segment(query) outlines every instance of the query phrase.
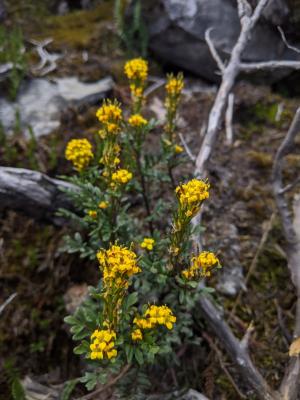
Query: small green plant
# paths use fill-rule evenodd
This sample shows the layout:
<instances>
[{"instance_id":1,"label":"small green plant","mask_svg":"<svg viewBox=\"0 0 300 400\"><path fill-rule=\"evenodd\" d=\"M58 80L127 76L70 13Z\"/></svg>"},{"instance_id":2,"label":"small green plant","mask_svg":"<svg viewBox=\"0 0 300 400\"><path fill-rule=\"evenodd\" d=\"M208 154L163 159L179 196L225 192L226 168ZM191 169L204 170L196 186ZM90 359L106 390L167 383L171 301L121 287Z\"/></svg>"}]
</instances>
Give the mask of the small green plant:
<instances>
[{"instance_id":1,"label":"small green plant","mask_svg":"<svg viewBox=\"0 0 300 400\"><path fill-rule=\"evenodd\" d=\"M20 28L15 28L9 31L4 28L5 27L0 27L0 63L11 63L11 69L9 75L9 94L11 99L15 100L21 83L26 73L27 65L25 49L23 37L22 32Z\"/></svg>"},{"instance_id":2,"label":"small green plant","mask_svg":"<svg viewBox=\"0 0 300 400\"><path fill-rule=\"evenodd\" d=\"M185 183L176 182L172 171L187 160L181 147L177 143L176 120L183 83L182 74L168 76L166 87L166 122L157 141L158 148L153 154L149 152L147 140L159 123L154 120L148 121L143 114L148 71L147 63L141 58L126 62L125 73L129 81L132 100L130 112L126 118L120 104L116 101L105 100L96 115L100 123L100 129L95 138L94 145L87 138L73 139L67 144L66 157L73 165L77 174L69 180L78 186L79 190L68 192L77 208L77 213L61 210L59 214L72 220L78 230L75 235L66 237L65 250L97 262L99 267L99 284L90 288L90 296L77 310L74 315L66 317L65 321L70 324L74 340L80 341L74 352L85 357L89 367L82 380L90 391L99 383L104 383L116 374L116 380L121 379L120 393L131 373L145 383L136 386L136 392L132 398L151 387L146 372L150 365L156 363L167 366L178 364L177 351L181 345L200 344L193 330L192 313L200 293L199 280L203 277L210 277L212 271L220 266L219 260L213 252L192 249L190 236L196 233L192 227L191 222L209 196L210 186L208 182L189 177ZM134 207L134 200L139 204Z\"/></svg>"},{"instance_id":3,"label":"small green plant","mask_svg":"<svg viewBox=\"0 0 300 400\"><path fill-rule=\"evenodd\" d=\"M125 15L126 2L123 0L115 0L114 12L114 16L118 34L122 41L129 55L139 54L143 57L146 57L147 53L148 41L148 33L145 25L142 18L142 4L141 0L135 0L132 4L132 8L131 15L126 18Z\"/></svg>"}]
</instances>

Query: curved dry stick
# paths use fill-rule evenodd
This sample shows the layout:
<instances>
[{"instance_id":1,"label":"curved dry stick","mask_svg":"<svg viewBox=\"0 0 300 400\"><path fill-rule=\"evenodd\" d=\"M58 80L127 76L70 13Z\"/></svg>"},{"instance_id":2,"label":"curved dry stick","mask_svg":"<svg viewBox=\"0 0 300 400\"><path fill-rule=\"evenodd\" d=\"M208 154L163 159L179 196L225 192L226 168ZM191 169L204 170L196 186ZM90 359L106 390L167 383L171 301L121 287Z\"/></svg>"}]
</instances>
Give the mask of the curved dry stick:
<instances>
[{"instance_id":1,"label":"curved dry stick","mask_svg":"<svg viewBox=\"0 0 300 400\"><path fill-rule=\"evenodd\" d=\"M285 192L283 184L282 171L284 158L293 148L296 135L300 132L300 108L298 108L288 132L277 152L274 161L272 176L273 184L273 190L279 214L281 218L284 233L287 244L286 256L287 256L288 267L290 271L292 281L296 289L297 300L296 305L295 325L293 335L294 340L300 336L300 234L299 230L300 222L300 202L299 197L295 198L294 205L294 217L290 211L288 203L285 197ZM300 361L299 356L295 357L291 357L280 388L284 400L297 400L300 384Z\"/></svg>"},{"instance_id":2,"label":"curved dry stick","mask_svg":"<svg viewBox=\"0 0 300 400\"><path fill-rule=\"evenodd\" d=\"M98 395L117 383L128 371L130 369L131 365L128 364L123 368L119 374L108 383L102 387L82 397L75 399L78 400L89 400L93 398L94 396Z\"/></svg>"}]
</instances>

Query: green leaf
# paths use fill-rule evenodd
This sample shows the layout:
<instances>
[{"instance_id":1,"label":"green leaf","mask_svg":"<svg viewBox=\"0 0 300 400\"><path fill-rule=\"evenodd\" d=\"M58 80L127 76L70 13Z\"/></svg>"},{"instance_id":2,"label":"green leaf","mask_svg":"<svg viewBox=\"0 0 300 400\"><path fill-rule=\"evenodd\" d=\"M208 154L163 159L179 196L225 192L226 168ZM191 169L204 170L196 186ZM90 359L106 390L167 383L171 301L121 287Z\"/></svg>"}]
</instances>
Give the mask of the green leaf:
<instances>
[{"instance_id":1,"label":"green leaf","mask_svg":"<svg viewBox=\"0 0 300 400\"><path fill-rule=\"evenodd\" d=\"M64 385L64 387L62 393L60 397L60 400L69 400L71 395L79 380L78 379L74 379L74 380L67 381Z\"/></svg>"},{"instance_id":2,"label":"green leaf","mask_svg":"<svg viewBox=\"0 0 300 400\"><path fill-rule=\"evenodd\" d=\"M82 343L76 347L74 349L74 353L78 355L84 354L88 352L89 352L89 343L86 341L82 341Z\"/></svg>"},{"instance_id":3,"label":"green leaf","mask_svg":"<svg viewBox=\"0 0 300 400\"><path fill-rule=\"evenodd\" d=\"M138 293L136 292L131 293L127 298L126 301L126 309L130 308L133 305L137 303L138 299Z\"/></svg>"},{"instance_id":4,"label":"green leaf","mask_svg":"<svg viewBox=\"0 0 300 400\"><path fill-rule=\"evenodd\" d=\"M134 350L133 346L131 346L127 344L125 346L125 351L128 363L130 364L132 360L134 352Z\"/></svg>"},{"instance_id":5,"label":"green leaf","mask_svg":"<svg viewBox=\"0 0 300 400\"><path fill-rule=\"evenodd\" d=\"M139 365L143 365L144 361L144 359L143 354L139 348L136 348L134 352L135 358Z\"/></svg>"},{"instance_id":6,"label":"green leaf","mask_svg":"<svg viewBox=\"0 0 300 400\"><path fill-rule=\"evenodd\" d=\"M68 316L64 318L64 322L68 324L73 325L77 324L80 322L73 316Z\"/></svg>"},{"instance_id":7,"label":"green leaf","mask_svg":"<svg viewBox=\"0 0 300 400\"><path fill-rule=\"evenodd\" d=\"M23 387L18 378L14 378L11 388L12 396L14 400L26 400L25 392L24 391Z\"/></svg>"}]
</instances>

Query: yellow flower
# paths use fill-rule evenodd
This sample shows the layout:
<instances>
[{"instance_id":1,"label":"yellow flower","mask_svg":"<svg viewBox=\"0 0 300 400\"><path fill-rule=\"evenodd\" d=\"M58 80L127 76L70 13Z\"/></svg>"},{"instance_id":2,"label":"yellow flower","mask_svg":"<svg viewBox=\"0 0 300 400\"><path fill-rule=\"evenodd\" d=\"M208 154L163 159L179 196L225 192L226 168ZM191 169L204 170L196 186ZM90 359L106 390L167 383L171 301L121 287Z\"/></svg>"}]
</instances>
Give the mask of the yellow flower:
<instances>
[{"instance_id":1,"label":"yellow flower","mask_svg":"<svg viewBox=\"0 0 300 400\"><path fill-rule=\"evenodd\" d=\"M143 339L143 337L142 333L140 329L135 329L132 333L131 335L132 339L132 340L137 341L139 341Z\"/></svg>"},{"instance_id":2,"label":"yellow flower","mask_svg":"<svg viewBox=\"0 0 300 400\"><path fill-rule=\"evenodd\" d=\"M165 325L168 329L172 329L175 322L176 322L176 318L173 314L170 308L166 306L160 306L152 305L147 308L142 318L135 318L133 322L139 327L137 328L146 329L150 329L155 327L158 325Z\"/></svg>"},{"instance_id":3,"label":"yellow flower","mask_svg":"<svg viewBox=\"0 0 300 400\"><path fill-rule=\"evenodd\" d=\"M178 74L177 77L172 76L174 75L169 75L168 78L165 88L168 94L172 96L179 96L181 93L183 89L184 85L183 79L183 75L182 74Z\"/></svg>"},{"instance_id":4,"label":"yellow flower","mask_svg":"<svg viewBox=\"0 0 300 400\"><path fill-rule=\"evenodd\" d=\"M86 168L89 164L93 157L92 146L90 142L86 139L73 139L68 142L65 153L65 156L67 160L72 162L76 170L81 171Z\"/></svg>"},{"instance_id":5,"label":"yellow flower","mask_svg":"<svg viewBox=\"0 0 300 400\"><path fill-rule=\"evenodd\" d=\"M147 124L147 120L143 118L140 114L133 114L128 120L129 124L134 127L141 127Z\"/></svg>"},{"instance_id":6,"label":"yellow flower","mask_svg":"<svg viewBox=\"0 0 300 400\"><path fill-rule=\"evenodd\" d=\"M181 273L184 278L188 280L189 279L196 278L200 276L210 277L212 268L220 264L219 260L215 255L215 254L211 252L203 251L197 257L193 257L191 260L191 266L187 269L183 270Z\"/></svg>"},{"instance_id":7,"label":"yellow flower","mask_svg":"<svg viewBox=\"0 0 300 400\"><path fill-rule=\"evenodd\" d=\"M111 286L122 287L127 288L128 285L127 280L132 276L140 272L141 270L137 264L137 257L135 253L128 248L117 245L111 245L108 250L101 250L97 253L97 257L101 268L103 272L103 280L106 286L111 287Z\"/></svg>"},{"instance_id":8,"label":"yellow flower","mask_svg":"<svg viewBox=\"0 0 300 400\"><path fill-rule=\"evenodd\" d=\"M141 58L137 58L126 62L124 69L125 74L129 80L137 80L144 81L147 79L148 73L148 65L147 61L146 61Z\"/></svg>"},{"instance_id":9,"label":"yellow flower","mask_svg":"<svg viewBox=\"0 0 300 400\"><path fill-rule=\"evenodd\" d=\"M174 148L175 153L178 154L182 153L183 152L183 148L179 145L175 145Z\"/></svg>"},{"instance_id":10,"label":"yellow flower","mask_svg":"<svg viewBox=\"0 0 300 400\"><path fill-rule=\"evenodd\" d=\"M116 333L111 330L99 330L95 330L91 336L91 341L90 348L91 352L90 357L92 359L102 359L106 358L109 359L113 358L117 356L117 350L114 348L115 344L114 340L116 339Z\"/></svg>"},{"instance_id":11,"label":"yellow flower","mask_svg":"<svg viewBox=\"0 0 300 400\"><path fill-rule=\"evenodd\" d=\"M108 202L104 201L101 201L98 205L99 208L102 209L106 209L108 206Z\"/></svg>"},{"instance_id":12,"label":"yellow flower","mask_svg":"<svg viewBox=\"0 0 300 400\"><path fill-rule=\"evenodd\" d=\"M109 100L106 100L101 107L97 110L96 115L99 120L103 125L107 132L116 134L121 130L120 125L122 121L122 111L120 107L118 101L113 103ZM106 137L106 133L101 130L100 129L99 134L104 138Z\"/></svg>"},{"instance_id":13,"label":"yellow flower","mask_svg":"<svg viewBox=\"0 0 300 400\"><path fill-rule=\"evenodd\" d=\"M132 173L128 171L125 169L119 169L119 170L112 174L112 181L116 183L122 184L126 184L128 182L132 179Z\"/></svg>"},{"instance_id":14,"label":"yellow flower","mask_svg":"<svg viewBox=\"0 0 300 400\"><path fill-rule=\"evenodd\" d=\"M192 180L185 184L180 185L175 190L179 200L180 206L184 209L186 217L191 217L195 215L199 210L202 203L205 199L209 198L209 191L210 185L204 181L196 179L192 179Z\"/></svg>"},{"instance_id":15,"label":"yellow flower","mask_svg":"<svg viewBox=\"0 0 300 400\"><path fill-rule=\"evenodd\" d=\"M153 250L153 245L155 244L155 240L151 238L144 238L142 244L141 242L141 247L146 249L150 251Z\"/></svg>"},{"instance_id":16,"label":"yellow flower","mask_svg":"<svg viewBox=\"0 0 300 400\"><path fill-rule=\"evenodd\" d=\"M89 216L94 219L97 217L97 211L93 210L89 210L88 213Z\"/></svg>"}]
</instances>

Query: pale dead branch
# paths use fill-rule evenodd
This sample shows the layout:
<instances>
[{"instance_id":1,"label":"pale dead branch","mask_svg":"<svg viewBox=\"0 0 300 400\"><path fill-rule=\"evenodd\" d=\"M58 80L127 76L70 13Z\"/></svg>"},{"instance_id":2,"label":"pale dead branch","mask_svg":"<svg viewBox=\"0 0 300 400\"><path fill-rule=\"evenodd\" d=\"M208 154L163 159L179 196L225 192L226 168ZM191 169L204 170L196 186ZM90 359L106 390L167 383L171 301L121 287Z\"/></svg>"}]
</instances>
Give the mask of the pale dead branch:
<instances>
[{"instance_id":1,"label":"pale dead branch","mask_svg":"<svg viewBox=\"0 0 300 400\"><path fill-rule=\"evenodd\" d=\"M14 293L8 297L3 304L0 305L0 316L4 310L14 299L17 295L17 293Z\"/></svg>"},{"instance_id":2,"label":"pale dead branch","mask_svg":"<svg viewBox=\"0 0 300 400\"><path fill-rule=\"evenodd\" d=\"M228 105L226 111L225 118L226 138L227 145L231 146L233 143L233 130L232 121L233 117L234 101L234 94L232 93L230 93L228 97Z\"/></svg>"},{"instance_id":3,"label":"pale dead branch","mask_svg":"<svg viewBox=\"0 0 300 400\"><path fill-rule=\"evenodd\" d=\"M229 61L222 74L222 81L218 91L213 105L209 115L207 130L199 152L197 156L195 174L197 176L206 176L206 164L215 145L219 129L222 119L223 113L227 105L229 95L234 85L236 78L240 72L241 56L249 40L252 31L261 15L262 11L269 0L260 0L252 14L250 11L251 9L247 1L243 0L238 1L239 12L241 23L241 31L238 39L232 51Z\"/></svg>"},{"instance_id":4,"label":"pale dead branch","mask_svg":"<svg viewBox=\"0 0 300 400\"><path fill-rule=\"evenodd\" d=\"M39 73L40 76L44 76L53 71L57 69L57 60L62 56L58 54L50 54L45 47L50 44L53 40L54 39L48 38L40 42L36 40L32 39L29 42L35 46L36 46L35 49L38 54L40 58L40 60L39 64L35 66L33 70L35 73Z\"/></svg>"},{"instance_id":5,"label":"pale dead branch","mask_svg":"<svg viewBox=\"0 0 300 400\"><path fill-rule=\"evenodd\" d=\"M286 241L286 250L287 262L293 284L295 286L297 298L296 304L295 325L293 335L294 340L300 337L300 247L300 196L294 196L293 213L290 211L288 202L285 196L286 190L283 186L283 179L282 175L283 163L284 158L293 148L295 137L300 131L300 108L298 108L288 132L277 152L274 161L272 177L273 179L273 190ZM282 382L280 389L284 400L296 400L298 396L300 380L300 363L299 356L291 357Z\"/></svg>"},{"instance_id":6,"label":"pale dead branch","mask_svg":"<svg viewBox=\"0 0 300 400\"><path fill-rule=\"evenodd\" d=\"M288 48L298 53L300 53L300 49L289 44L284 33L284 32L280 26L277 27L281 35L282 40L286 46Z\"/></svg>"},{"instance_id":7,"label":"pale dead branch","mask_svg":"<svg viewBox=\"0 0 300 400\"><path fill-rule=\"evenodd\" d=\"M210 34L213 29L212 27L205 31L205 39L207 43L210 50L212 56L216 62L219 69L221 73L223 73L225 68L225 66L215 47L213 42L210 36Z\"/></svg>"}]
</instances>

